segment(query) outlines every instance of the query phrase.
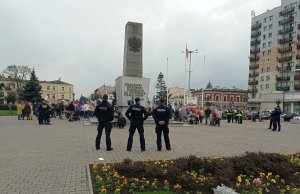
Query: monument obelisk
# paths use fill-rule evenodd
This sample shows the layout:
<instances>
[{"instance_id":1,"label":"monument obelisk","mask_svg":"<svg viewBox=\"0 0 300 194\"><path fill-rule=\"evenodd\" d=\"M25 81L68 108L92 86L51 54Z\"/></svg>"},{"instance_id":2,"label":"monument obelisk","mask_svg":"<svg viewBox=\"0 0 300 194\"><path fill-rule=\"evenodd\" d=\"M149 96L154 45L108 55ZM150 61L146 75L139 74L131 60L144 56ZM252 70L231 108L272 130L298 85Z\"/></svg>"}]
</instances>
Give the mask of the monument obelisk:
<instances>
[{"instance_id":1,"label":"monument obelisk","mask_svg":"<svg viewBox=\"0 0 300 194\"><path fill-rule=\"evenodd\" d=\"M143 75L143 27L141 23L129 22L126 24L125 31L124 58L123 61L123 76L119 76L116 80L116 90L117 104L121 112L125 112L130 103L134 98L139 97L141 100L141 104L145 106L147 104L149 88L150 78L144 78Z\"/></svg>"}]
</instances>

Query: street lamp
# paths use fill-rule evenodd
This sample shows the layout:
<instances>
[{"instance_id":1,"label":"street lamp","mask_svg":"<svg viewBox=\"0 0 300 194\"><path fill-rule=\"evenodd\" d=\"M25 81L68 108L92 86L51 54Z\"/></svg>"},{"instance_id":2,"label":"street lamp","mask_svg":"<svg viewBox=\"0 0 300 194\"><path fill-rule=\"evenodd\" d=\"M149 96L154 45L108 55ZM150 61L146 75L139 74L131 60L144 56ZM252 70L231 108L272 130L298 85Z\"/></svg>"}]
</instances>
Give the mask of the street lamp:
<instances>
[{"instance_id":1,"label":"street lamp","mask_svg":"<svg viewBox=\"0 0 300 194\"><path fill-rule=\"evenodd\" d=\"M198 49L196 49L192 51L188 51L190 59L189 64L189 79L188 86L188 90L190 93L191 85L190 87L191 75L191 63L192 59L191 61L192 57L191 59L192 53L198 53Z\"/></svg>"}]
</instances>

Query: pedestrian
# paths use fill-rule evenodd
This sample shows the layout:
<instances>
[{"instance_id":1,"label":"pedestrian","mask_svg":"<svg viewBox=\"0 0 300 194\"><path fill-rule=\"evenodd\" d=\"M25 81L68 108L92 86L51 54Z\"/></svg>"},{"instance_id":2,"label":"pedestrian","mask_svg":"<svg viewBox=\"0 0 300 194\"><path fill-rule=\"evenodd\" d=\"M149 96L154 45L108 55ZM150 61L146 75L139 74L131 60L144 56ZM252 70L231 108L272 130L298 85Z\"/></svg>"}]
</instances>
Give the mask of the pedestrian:
<instances>
[{"instance_id":1,"label":"pedestrian","mask_svg":"<svg viewBox=\"0 0 300 194\"><path fill-rule=\"evenodd\" d=\"M44 124L48 125L52 125L50 123L50 107L47 101L45 100L43 100L41 106L42 113L43 117L42 118L44 122Z\"/></svg>"},{"instance_id":2,"label":"pedestrian","mask_svg":"<svg viewBox=\"0 0 300 194\"><path fill-rule=\"evenodd\" d=\"M130 121L129 135L127 145L127 151L131 151L133 142L133 137L136 130L137 128L140 138L140 145L142 153L144 150L145 152L145 144L144 131L143 122L148 118L148 114L146 110L143 106L140 105L140 98L138 97L136 98L135 99L135 104L130 106L127 110L125 114L125 115Z\"/></svg>"},{"instance_id":3,"label":"pedestrian","mask_svg":"<svg viewBox=\"0 0 300 194\"><path fill-rule=\"evenodd\" d=\"M270 115L270 119L269 128L267 129L271 129L273 125L274 119L274 111L275 110L271 111Z\"/></svg>"},{"instance_id":4,"label":"pedestrian","mask_svg":"<svg viewBox=\"0 0 300 194\"><path fill-rule=\"evenodd\" d=\"M233 112L229 106L225 112L227 117L227 123L230 123L232 119L233 115Z\"/></svg>"},{"instance_id":5,"label":"pedestrian","mask_svg":"<svg viewBox=\"0 0 300 194\"><path fill-rule=\"evenodd\" d=\"M209 124L208 123L208 119L209 120L211 114L211 110L209 106L207 106L204 112L205 112L205 125Z\"/></svg>"},{"instance_id":6,"label":"pedestrian","mask_svg":"<svg viewBox=\"0 0 300 194\"><path fill-rule=\"evenodd\" d=\"M18 120L21 120L22 116L22 109L23 107L20 101L19 101L17 105L17 110Z\"/></svg>"},{"instance_id":7,"label":"pedestrian","mask_svg":"<svg viewBox=\"0 0 300 194\"><path fill-rule=\"evenodd\" d=\"M70 103L68 108L69 112L69 117L68 121L73 122L74 120L75 107L73 103L73 101L70 102L72 103Z\"/></svg>"},{"instance_id":8,"label":"pedestrian","mask_svg":"<svg viewBox=\"0 0 300 194\"><path fill-rule=\"evenodd\" d=\"M112 127L112 123L111 122L113 119L113 115L114 113L112 105L108 102L108 95L105 94L104 93L102 102L98 105L97 106L95 110L95 115L98 119L99 122L97 130L98 132L95 142L96 151L100 149L100 144L103 128L105 128L106 139L106 143L107 151L110 151L114 149L111 146L111 140L110 136Z\"/></svg>"},{"instance_id":9,"label":"pedestrian","mask_svg":"<svg viewBox=\"0 0 300 194\"><path fill-rule=\"evenodd\" d=\"M280 118L281 113L282 113L280 108L278 105L276 108L275 106L274 114L273 129L273 131L276 131L278 127L278 131L279 133L281 129Z\"/></svg>"},{"instance_id":10,"label":"pedestrian","mask_svg":"<svg viewBox=\"0 0 300 194\"><path fill-rule=\"evenodd\" d=\"M162 99L160 99L160 104L153 110L153 114L152 115L155 121L156 125L157 142L157 150L160 151L161 151L162 147L161 138L163 132L165 144L166 148L168 151L172 149L171 148L169 136L169 130L168 126L170 117L170 112L169 108L164 105L164 100Z\"/></svg>"},{"instance_id":11,"label":"pedestrian","mask_svg":"<svg viewBox=\"0 0 300 194\"><path fill-rule=\"evenodd\" d=\"M9 114L12 114L12 102L9 102L8 106L9 112Z\"/></svg>"}]
</instances>

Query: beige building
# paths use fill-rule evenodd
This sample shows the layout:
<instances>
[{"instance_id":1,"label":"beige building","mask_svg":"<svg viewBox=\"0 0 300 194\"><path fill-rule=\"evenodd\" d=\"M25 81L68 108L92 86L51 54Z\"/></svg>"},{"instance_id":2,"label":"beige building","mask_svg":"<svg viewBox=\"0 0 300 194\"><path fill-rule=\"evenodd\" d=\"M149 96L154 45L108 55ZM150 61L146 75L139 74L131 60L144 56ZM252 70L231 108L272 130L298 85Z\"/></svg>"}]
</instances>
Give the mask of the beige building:
<instances>
[{"instance_id":1,"label":"beige building","mask_svg":"<svg viewBox=\"0 0 300 194\"><path fill-rule=\"evenodd\" d=\"M103 85L95 90L94 89L94 94L91 95L97 96L101 98L103 98L101 97L105 94L109 94L107 95L112 94L116 91L116 90L115 86L108 86L104 84L105 85Z\"/></svg>"},{"instance_id":2,"label":"beige building","mask_svg":"<svg viewBox=\"0 0 300 194\"><path fill-rule=\"evenodd\" d=\"M3 83L4 85L3 92L4 90L4 97L5 97L10 93L16 93L17 87L16 88L16 83L9 78L6 78L2 75L0 75L0 84ZM6 103L5 100L4 103Z\"/></svg>"},{"instance_id":3,"label":"beige building","mask_svg":"<svg viewBox=\"0 0 300 194\"><path fill-rule=\"evenodd\" d=\"M49 103L53 103L55 104L62 100L71 101L73 101L75 96L74 92L74 88L72 84L67 83L60 80L56 80L52 81L40 81L40 85L42 88L41 90L42 94L42 98L48 99Z\"/></svg>"},{"instance_id":4,"label":"beige building","mask_svg":"<svg viewBox=\"0 0 300 194\"><path fill-rule=\"evenodd\" d=\"M170 104L176 103L178 105L183 105L186 103L184 103L187 96L189 96L189 94L184 88L176 87L170 87L168 90L169 99L168 100Z\"/></svg>"}]
</instances>

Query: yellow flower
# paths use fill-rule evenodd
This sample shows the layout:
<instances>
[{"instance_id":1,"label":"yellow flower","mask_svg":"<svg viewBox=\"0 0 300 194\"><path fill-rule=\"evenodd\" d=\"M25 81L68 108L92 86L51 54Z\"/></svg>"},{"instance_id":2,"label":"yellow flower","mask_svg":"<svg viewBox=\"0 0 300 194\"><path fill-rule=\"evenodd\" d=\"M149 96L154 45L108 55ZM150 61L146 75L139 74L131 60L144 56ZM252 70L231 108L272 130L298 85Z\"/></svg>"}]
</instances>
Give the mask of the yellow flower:
<instances>
[{"instance_id":1,"label":"yellow flower","mask_svg":"<svg viewBox=\"0 0 300 194\"><path fill-rule=\"evenodd\" d=\"M101 193L106 193L107 192L105 188L103 188L102 190L101 188Z\"/></svg>"},{"instance_id":2,"label":"yellow flower","mask_svg":"<svg viewBox=\"0 0 300 194\"><path fill-rule=\"evenodd\" d=\"M247 186L250 185L250 181L247 179L245 179L245 182Z\"/></svg>"},{"instance_id":3,"label":"yellow flower","mask_svg":"<svg viewBox=\"0 0 300 194\"><path fill-rule=\"evenodd\" d=\"M271 176L272 176L272 172L270 172L266 175Z\"/></svg>"},{"instance_id":4,"label":"yellow flower","mask_svg":"<svg viewBox=\"0 0 300 194\"><path fill-rule=\"evenodd\" d=\"M271 179L271 183L276 184L276 180L275 179Z\"/></svg>"},{"instance_id":5,"label":"yellow flower","mask_svg":"<svg viewBox=\"0 0 300 194\"><path fill-rule=\"evenodd\" d=\"M236 187L240 187L240 183L236 183Z\"/></svg>"},{"instance_id":6,"label":"yellow flower","mask_svg":"<svg viewBox=\"0 0 300 194\"><path fill-rule=\"evenodd\" d=\"M240 184L242 181L242 180L241 176L239 176L238 175L237 180Z\"/></svg>"}]
</instances>

